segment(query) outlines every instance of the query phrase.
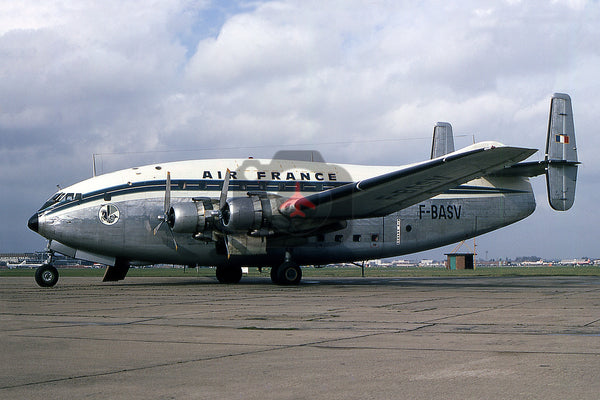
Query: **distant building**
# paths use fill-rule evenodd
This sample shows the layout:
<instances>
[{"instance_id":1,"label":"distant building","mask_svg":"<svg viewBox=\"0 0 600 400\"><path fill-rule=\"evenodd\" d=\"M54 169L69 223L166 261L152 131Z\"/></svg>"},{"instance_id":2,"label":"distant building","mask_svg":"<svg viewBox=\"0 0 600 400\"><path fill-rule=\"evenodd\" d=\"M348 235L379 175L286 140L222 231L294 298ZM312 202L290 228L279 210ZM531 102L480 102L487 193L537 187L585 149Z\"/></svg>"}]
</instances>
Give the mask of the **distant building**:
<instances>
[{"instance_id":1,"label":"distant building","mask_svg":"<svg viewBox=\"0 0 600 400\"><path fill-rule=\"evenodd\" d=\"M567 259L565 260L561 260L559 264L564 265L591 265L593 264L591 260L589 259Z\"/></svg>"},{"instance_id":2,"label":"distant building","mask_svg":"<svg viewBox=\"0 0 600 400\"><path fill-rule=\"evenodd\" d=\"M447 259L446 268L452 270L471 269L475 269L474 257L474 253L446 253Z\"/></svg>"}]
</instances>

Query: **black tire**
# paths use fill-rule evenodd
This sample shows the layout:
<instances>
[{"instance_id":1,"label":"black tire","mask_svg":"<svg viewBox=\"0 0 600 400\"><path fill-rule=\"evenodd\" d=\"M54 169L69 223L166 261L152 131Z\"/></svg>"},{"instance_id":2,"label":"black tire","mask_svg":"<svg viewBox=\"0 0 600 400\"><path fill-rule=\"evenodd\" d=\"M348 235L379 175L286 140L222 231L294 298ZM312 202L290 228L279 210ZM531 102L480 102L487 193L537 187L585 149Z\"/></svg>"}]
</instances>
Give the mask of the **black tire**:
<instances>
[{"instance_id":1,"label":"black tire","mask_svg":"<svg viewBox=\"0 0 600 400\"><path fill-rule=\"evenodd\" d=\"M270 275L272 283L276 284L278 283L278 279L277 275L278 271L278 266L275 265L271 267Z\"/></svg>"},{"instance_id":2,"label":"black tire","mask_svg":"<svg viewBox=\"0 0 600 400\"><path fill-rule=\"evenodd\" d=\"M242 277L242 270L240 266L219 266L216 270L216 277L219 282L225 284L232 284L239 283Z\"/></svg>"},{"instance_id":3,"label":"black tire","mask_svg":"<svg viewBox=\"0 0 600 400\"><path fill-rule=\"evenodd\" d=\"M277 283L281 285L297 285L300 283L302 276L302 272L301 268L297 264L290 262L285 262L277 268Z\"/></svg>"},{"instance_id":4,"label":"black tire","mask_svg":"<svg viewBox=\"0 0 600 400\"><path fill-rule=\"evenodd\" d=\"M49 264L44 264L36 269L35 276L36 283L41 287L53 287L57 283L59 278L59 274L57 270L53 265Z\"/></svg>"}]
</instances>

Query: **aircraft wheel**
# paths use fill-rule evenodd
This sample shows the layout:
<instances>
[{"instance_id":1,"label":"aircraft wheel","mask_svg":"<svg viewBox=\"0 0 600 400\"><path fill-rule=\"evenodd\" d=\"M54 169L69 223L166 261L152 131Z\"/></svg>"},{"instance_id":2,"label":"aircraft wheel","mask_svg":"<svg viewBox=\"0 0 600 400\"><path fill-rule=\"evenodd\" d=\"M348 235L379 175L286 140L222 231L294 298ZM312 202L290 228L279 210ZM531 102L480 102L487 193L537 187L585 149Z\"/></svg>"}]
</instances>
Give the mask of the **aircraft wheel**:
<instances>
[{"instance_id":1,"label":"aircraft wheel","mask_svg":"<svg viewBox=\"0 0 600 400\"><path fill-rule=\"evenodd\" d=\"M281 285L298 285L302 277L302 272L301 268L297 264L290 262L285 262L277 268L277 283Z\"/></svg>"},{"instance_id":2,"label":"aircraft wheel","mask_svg":"<svg viewBox=\"0 0 600 400\"><path fill-rule=\"evenodd\" d=\"M237 283L241 280L242 276L242 270L240 266L218 266L216 270L216 274L217 280L221 283L228 284L232 284Z\"/></svg>"},{"instance_id":3,"label":"aircraft wheel","mask_svg":"<svg viewBox=\"0 0 600 400\"><path fill-rule=\"evenodd\" d=\"M271 268L270 275L272 282L273 283L277 284L278 283L278 279L277 275L278 271L278 266L274 265Z\"/></svg>"},{"instance_id":4,"label":"aircraft wheel","mask_svg":"<svg viewBox=\"0 0 600 400\"><path fill-rule=\"evenodd\" d=\"M53 265L49 264L44 264L36 269L35 275L35 279L37 283L40 287L52 287L57 283L59 278L59 274L57 270Z\"/></svg>"}]
</instances>

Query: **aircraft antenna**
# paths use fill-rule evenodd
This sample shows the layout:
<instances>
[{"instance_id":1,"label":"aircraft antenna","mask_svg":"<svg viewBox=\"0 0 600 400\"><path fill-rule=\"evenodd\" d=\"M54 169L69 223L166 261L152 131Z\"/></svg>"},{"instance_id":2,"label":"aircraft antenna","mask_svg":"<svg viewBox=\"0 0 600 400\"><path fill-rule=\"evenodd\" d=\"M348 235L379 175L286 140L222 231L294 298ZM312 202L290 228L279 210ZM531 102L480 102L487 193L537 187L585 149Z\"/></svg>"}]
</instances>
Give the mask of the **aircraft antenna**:
<instances>
[{"instance_id":1,"label":"aircraft antenna","mask_svg":"<svg viewBox=\"0 0 600 400\"><path fill-rule=\"evenodd\" d=\"M92 155L93 167L93 177L96 177L96 170L95 155L97 155L93 153Z\"/></svg>"}]
</instances>

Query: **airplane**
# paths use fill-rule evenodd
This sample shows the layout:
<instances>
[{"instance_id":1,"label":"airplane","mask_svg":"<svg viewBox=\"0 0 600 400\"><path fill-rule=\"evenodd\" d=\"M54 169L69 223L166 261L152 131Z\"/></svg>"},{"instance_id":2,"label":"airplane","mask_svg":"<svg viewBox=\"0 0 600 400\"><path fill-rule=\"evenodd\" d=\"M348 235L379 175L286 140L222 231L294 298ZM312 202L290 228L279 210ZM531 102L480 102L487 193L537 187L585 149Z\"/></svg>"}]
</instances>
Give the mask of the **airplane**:
<instances>
[{"instance_id":1,"label":"airplane","mask_svg":"<svg viewBox=\"0 0 600 400\"><path fill-rule=\"evenodd\" d=\"M95 176L58 191L28 220L28 227L48 239L48 260L35 271L36 282L43 287L53 287L59 279L58 271L52 264L54 253L107 265L103 281L118 281L124 279L131 265L171 264L216 267L216 277L220 283L238 283L242 276L242 267L270 267L271 282L281 285L298 285L302 279L302 265L321 265L393 257L439 247L477 236L519 221L533 213L537 204L528 178L545 174L549 203L554 210L565 211L573 206L578 164L571 99L567 94L556 93L552 96L544 161L525 162L537 149L507 146L495 141L480 142L455 151L451 124L441 122L435 125L430 159L402 166L369 166L326 163L318 152L280 152L272 159L222 159L181 161L135 167Z\"/></svg>"},{"instance_id":2,"label":"airplane","mask_svg":"<svg viewBox=\"0 0 600 400\"><path fill-rule=\"evenodd\" d=\"M27 263L25 260L19 263L7 263L7 268L10 269L28 268L39 267L41 266L41 264L37 264Z\"/></svg>"}]
</instances>

